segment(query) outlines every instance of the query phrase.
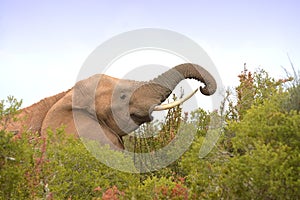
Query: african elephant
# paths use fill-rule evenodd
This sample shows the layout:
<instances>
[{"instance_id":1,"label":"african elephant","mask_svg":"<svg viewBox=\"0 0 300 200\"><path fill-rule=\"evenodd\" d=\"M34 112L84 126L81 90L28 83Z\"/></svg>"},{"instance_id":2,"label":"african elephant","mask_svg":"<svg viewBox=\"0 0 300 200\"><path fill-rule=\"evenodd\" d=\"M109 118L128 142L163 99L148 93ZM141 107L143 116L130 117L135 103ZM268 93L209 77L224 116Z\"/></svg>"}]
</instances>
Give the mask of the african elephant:
<instances>
[{"instance_id":1,"label":"african elephant","mask_svg":"<svg viewBox=\"0 0 300 200\"><path fill-rule=\"evenodd\" d=\"M211 74L202 67L196 64L187 63L178 65L162 74L152 80L144 82L129 80L119 79L102 74L98 74L77 82L73 88L66 92L48 98L24 110L29 116L29 127L34 131L38 131L42 134L46 133L47 128L56 128L65 125L65 129L67 133L77 133L81 137L97 140L105 144L109 144L112 149L124 149L122 137L136 129L142 124L152 120L152 112L156 110L161 110L171 107L167 105L161 105L172 92L172 91L181 80L189 78L198 80L204 83L204 87L200 87L201 93L205 95L212 95L216 91L217 85L215 80Z\"/></svg>"}]
</instances>

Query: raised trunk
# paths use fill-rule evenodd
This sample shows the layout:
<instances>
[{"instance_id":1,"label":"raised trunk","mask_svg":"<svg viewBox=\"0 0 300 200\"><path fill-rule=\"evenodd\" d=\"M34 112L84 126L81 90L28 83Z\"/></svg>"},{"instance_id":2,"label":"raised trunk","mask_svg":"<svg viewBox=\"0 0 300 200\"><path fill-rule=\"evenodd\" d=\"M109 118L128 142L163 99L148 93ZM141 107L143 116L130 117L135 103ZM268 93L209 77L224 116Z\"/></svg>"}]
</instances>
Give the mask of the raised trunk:
<instances>
[{"instance_id":1,"label":"raised trunk","mask_svg":"<svg viewBox=\"0 0 300 200\"><path fill-rule=\"evenodd\" d=\"M200 88L201 93L205 95L212 95L216 91L217 85L215 80L211 74L206 70L202 67L196 64L186 63L185 64L181 64L167 71L151 81L150 82L150 83L154 83L159 85L159 87L163 87L165 91L163 96L162 97L162 101L164 101L177 85L179 82L185 79L194 79L202 82L206 86Z\"/></svg>"}]
</instances>

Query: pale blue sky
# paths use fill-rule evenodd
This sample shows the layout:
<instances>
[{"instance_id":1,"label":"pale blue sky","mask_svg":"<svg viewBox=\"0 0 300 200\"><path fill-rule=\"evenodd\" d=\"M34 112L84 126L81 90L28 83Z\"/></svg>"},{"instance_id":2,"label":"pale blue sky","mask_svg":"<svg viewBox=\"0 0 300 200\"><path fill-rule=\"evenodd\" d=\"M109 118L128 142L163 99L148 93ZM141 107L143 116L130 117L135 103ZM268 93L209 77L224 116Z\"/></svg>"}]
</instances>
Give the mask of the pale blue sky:
<instances>
[{"instance_id":1,"label":"pale blue sky","mask_svg":"<svg viewBox=\"0 0 300 200\"><path fill-rule=\"evenodd\" d=\"M293 61L295 66L299 68L300 64L300 13L300 4L298 0L274 1L265 1L261 0L249 1L187 1L161 1L156 0L148 1L100 1L66 1L0 0L0 100L9 95L24 99L24 105L27 106L43 98L68 89L74 84L78 72L85 59L100 44L113 36L123 32L141 28L160 28L172 30L185 35L195 41L204 48L214 62L226 86L236 85L238 73L243 69L243 65L245 61L250 69L254 69L260 66L278 78L284 77L281 65L289 69L288 53Z\"/></svg>"}]
</instances>

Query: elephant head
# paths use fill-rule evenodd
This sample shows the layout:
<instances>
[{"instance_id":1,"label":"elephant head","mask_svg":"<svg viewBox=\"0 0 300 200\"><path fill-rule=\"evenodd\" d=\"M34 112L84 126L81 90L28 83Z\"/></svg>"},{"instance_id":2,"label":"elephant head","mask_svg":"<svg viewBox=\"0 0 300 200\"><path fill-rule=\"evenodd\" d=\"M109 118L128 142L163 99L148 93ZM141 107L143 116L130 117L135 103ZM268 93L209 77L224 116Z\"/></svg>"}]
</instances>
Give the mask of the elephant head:
<instances>
[{"instance_id":1,"label":"elephant head","mask_svg":"<svg viewBox=\"0 0 300 200\"><path fill-rule=\"evenodd\" d=\"M217 85L215 80L211 74L203 68L197 64L186 63L177 66L169 70L150 81L142 82L114 78L106 75L96 75L77 83L74 88L73 97L73 110L75 123L80 136L95 139L109 144L115 149L123 149L122 136L136 130L141 124L152 121L152 112L156 110L162 110L175 105L161 105L172 92L178 83L184 79L194 79L203 83L205 87L200 87L201 93L205 95L212 95L216 90Z\"/></svg>"}]
</instances>

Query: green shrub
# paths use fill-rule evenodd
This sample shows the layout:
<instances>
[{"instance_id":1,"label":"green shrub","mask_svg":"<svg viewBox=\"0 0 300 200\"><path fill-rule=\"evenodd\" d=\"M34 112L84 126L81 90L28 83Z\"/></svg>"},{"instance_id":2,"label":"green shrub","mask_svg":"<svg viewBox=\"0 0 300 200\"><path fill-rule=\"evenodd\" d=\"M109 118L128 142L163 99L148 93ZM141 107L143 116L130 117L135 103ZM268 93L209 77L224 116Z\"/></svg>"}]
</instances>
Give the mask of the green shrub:
<instances>
[{"instance_id":1,"label":"green shrub","mask_svg":"<svg viewBox=\"0 0 300 200\"><path fill-rule=\"evenodd\" d=\"M28 141L23 138L15 141L13 141L13 134L4 131L0 131L0 199L26 199L31 197L30 191L33 191L29 183L28 185L29 179L28 174L33 164L32 156L33 152Z\"/></svg>"}]
</instances>

